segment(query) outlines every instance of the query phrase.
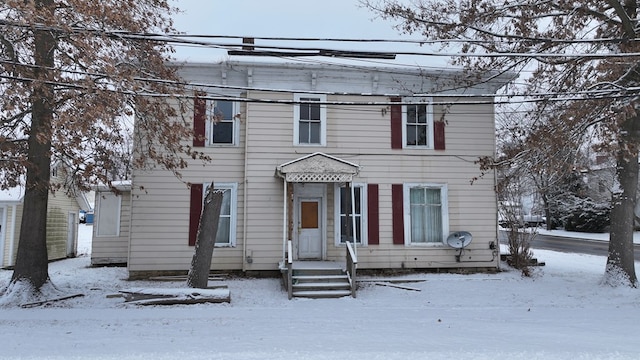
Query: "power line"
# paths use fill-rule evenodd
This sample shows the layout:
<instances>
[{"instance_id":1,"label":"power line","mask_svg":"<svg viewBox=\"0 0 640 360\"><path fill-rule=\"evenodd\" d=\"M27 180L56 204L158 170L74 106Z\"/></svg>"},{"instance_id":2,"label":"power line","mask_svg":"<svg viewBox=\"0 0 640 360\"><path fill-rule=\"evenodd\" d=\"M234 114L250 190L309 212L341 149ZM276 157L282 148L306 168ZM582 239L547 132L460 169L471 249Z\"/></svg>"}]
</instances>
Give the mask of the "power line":
<instances>
[{"instance_id":1,"label":"power line","mask_svg":"<svg viewBox=\"0 0 640 360\"><path fill-rule=\"evenodd\" d=\"M411 43L412 41L416 43L450 43L455 39L445 40L406 40L364 39L347 39L295 38L242 37L238 36L143 33L139 33L117 30L92 29L76 27L63 28L38 24L24 24L0 19L0 26L11 26L31 29L80 34L92 33L97 35L120 39L154 41L172 44L186 44L235 51L239 54L250 55L259 55L263 52L268 52L270 56L303 56L302 53L308 52L307 56L322 56L323 53L340 56L346 51L341 49L318 47L280 46L252 44L246 43L233 44L222 42L211 42L196 40L188 40L189 37L203 38L260 39L275 39L293 41L322 41L372 43L386 42ZM386 54L441 57L482 57L494 58L498 57L551 58L577 58L593 60L610 58L633 57L640 57L640 52L622 53L618 52L598 53L567 53L535 52L525 53L503 52L492 52L474 53L456 52L446 53L442 52L392 51L355 51L350 51L351 55L366 54ZM562 44L571 43L616 43L640 41L640 38L626 39L622 38L588 39L573 39L569 40L557 39L515 39L523 42L556 43ZM455 40L461 43L483 43L479 40ZM251 47L255 50L242 50ZM519 42L514 40L513 44Z\"/></svg>"},{"instance_id":2,"label":"power line","mask_svg":"<svg viewBox=\"0 0 640 360\"><path fill-rule=\"evenodd\" d=\"M459 93L451 94L438 92L432 93L414 93L409 96L414 97L455 98L453 99L465 98L524 97L531 97L546 100L553 98L562 101L561 97L570 96L572 100L577 96L581 96L586 100L590 100L602 98L620 98L637 96L640 91L640 86L630 87L616 87L609 89L594 89L579 91L566 92L510 93L463 94ZM300 93L334 95L353 95L369 97L384 96L395 96L402 97L402 94L394 93L384 94L335 92L329 91L301 90L286 88L270 88L250 86L240 86L171 80L145 77L132 77L134 81L148 82L174 86L185 86L194 91L204 88L217 88L227 90L271 92L280 93ZM47 68L47 70L78 75L100 78L109 78L108 74L67 69ZM29 64L22 64L10 61L0 60L0 63L16 66L22 66L32 68L43 68L45 67ZM28 82L37 80L33 78L2 75L1 78ZM77 86L73 82L52 81L48 84L72 87Z\"/></svg>"}]
</instances>

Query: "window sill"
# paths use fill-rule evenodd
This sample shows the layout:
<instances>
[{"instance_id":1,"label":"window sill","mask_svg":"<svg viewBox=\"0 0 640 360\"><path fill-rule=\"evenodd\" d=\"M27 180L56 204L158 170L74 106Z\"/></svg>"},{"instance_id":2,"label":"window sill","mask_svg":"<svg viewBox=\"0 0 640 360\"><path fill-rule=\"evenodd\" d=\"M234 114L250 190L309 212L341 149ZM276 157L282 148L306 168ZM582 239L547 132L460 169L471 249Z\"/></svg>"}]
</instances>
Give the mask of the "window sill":
<instances>
[{"instance_id":1,"label":"window sill","mask_svg":"<svg viewBox=\"0 0 640 360\"><path fill-rule=\"evenodd\" d=\"M235 144L210 144L206 146L208 147L217 148L223 147L227 147L231 148L235 147L239 147L239 145Z\"/></svg>"},{"instance_id":2,"label":"window sill","mask_svg":"<svg viewBox=\"0 0 640 360\"><path fill-rule=\"evenodd\" d=\"M442 242L433 242L431 243L405 243L405 246L409 247L426 248L442 248L446 247L446 244Z\"/></svg>"},{"instance_id":3,"label":"window sill","mask_svg":"<svg viewBox=\"0 0 640 360\"><path fill-rule=\"evenodd\" d=\"M410 150L434 150L434 147L426 146L413 146L405 145L404 144L403 149Z\"/></svg>"}]
</instances>

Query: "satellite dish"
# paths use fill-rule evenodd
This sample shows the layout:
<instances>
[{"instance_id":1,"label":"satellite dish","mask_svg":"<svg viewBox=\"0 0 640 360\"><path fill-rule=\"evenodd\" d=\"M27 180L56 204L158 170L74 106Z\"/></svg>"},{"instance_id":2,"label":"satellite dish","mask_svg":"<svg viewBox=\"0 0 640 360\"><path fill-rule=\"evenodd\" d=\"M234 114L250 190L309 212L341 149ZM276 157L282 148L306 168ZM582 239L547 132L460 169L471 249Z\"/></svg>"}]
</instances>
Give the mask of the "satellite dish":
<instances>
[{"instance_id":1,"label":"satellite dish","mask_svg":"<svg viewBox=\"0 0 640 360\"><path fill-rule=\"evenodd\" d=\"M446 241L449 246L458 249L462 249L470 244L472 240L472 234L466 231L459 231L453 233L449 235Z\"/></svg>"}]
</instances>

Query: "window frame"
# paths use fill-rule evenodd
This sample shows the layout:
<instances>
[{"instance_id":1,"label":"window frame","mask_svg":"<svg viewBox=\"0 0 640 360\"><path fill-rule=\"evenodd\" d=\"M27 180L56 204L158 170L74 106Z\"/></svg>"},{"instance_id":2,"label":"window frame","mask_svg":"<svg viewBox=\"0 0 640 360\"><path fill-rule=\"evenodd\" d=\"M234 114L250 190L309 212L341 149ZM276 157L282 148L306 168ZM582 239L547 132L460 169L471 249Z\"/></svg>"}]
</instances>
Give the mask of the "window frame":
<instances>
[{"instance_id":1,"label":"window frame","mask_svg":"<svg viewBox=\"0 0 640 360\"><path fill-rule=\"evenodd\" d=\"M293 99L295 103L294 105L293 124L294 129L293 138L293 142L294 146L326 146L327 116L327 111L325 103L326 101L326 95L322 94L294 94ZM316 99L320 104L320 143L300 143L300 103L303 99Z\"/></svg>"},{"instance_id":2,"label":"window frame","mask_svg":"<svg viewBox=\"0 0 640 360\"><path fill-rule=\"evenodd\" d=\"M403 186L403 209L405 244L407 246L442 246L446 245L446 239L449 233L449 222L448 199L448 188L447 184L439 183L405 183ZM410 192L412 188L422 188L439 189L441 198L442 237L442 242L413 242L411 236L411 201Z\"/></svg>"},{"instance_id":3,"label":"window frame","mask_svg":"<svg viewBox=\"0 0 640 360\"><path fill-rule=\"evenodd\" d=\"M229 241L225 243L218 243L217 240L213 247L235 247L237 238L237 189L238 185L234 182L230 182L228 183L214 183L214 189L227 189L231 191L230 206L229 216L230 220L229 229ZM206 182L203 187L202 195L203 209L204 207L204 200L206 196L207 191L211 184ZM223 216L221 211L221 217Z\"/></svg>"},{"instance_id":4,"label":"window frame","mask_svg":"<svg viewBox=\"0 0 640 360\"><path fill-rule=\"evenodd\" d=\"M206 100L206 113L205 117L206 121L207 146L212 147L235 147L239 146L239 122L236 118L235 115L239 113L239 103L235 101L225 100L220 100L232 103L232 119L223 119L224 122L232 122L232 143L214 143L213 128L215 125L213 119L213 112L219 100L211 100Z\"/></svg>"},{"instance_id":5,"label":"window frame","mask_svg":"<svg viewBox=\"0 0 640 360\"><path fill-rule=\"evenodd\" d=\"M433 103L433 99L430 97L423 97L415 98L403 98L402 113L402 147L408 149L434 149L434 126ZM408 108L407 102L411 104L410 106L421 105L426 105L427 121L425 126L427 127L427 145L411 145L407 144Z\"/></svg>"},{"instance_id":6,"label":"window frame","mask_svg":"<svg viewBox=\"0 0 640 360\"><path fill-rule=\"evenodd\" d=\"M352 183L352 187L360 189L360 200L361 212L359 216L361 221L360 226L362 239L357 239L356 244L360 246L364 246L368 245L368 204L367 183ZM341 215L342 217L340 206L341 201L340 196L340 189L346 187L345 185L335 184L334 187L334 242L336 246L345 246L345 242L341 242Z\"/></svg>"},{"instance_id":7,"label":"window frame","mask_svg":"<svg viewBox=\"0 0 640 360\"><path fill-rule=\"evenodd\" d=\"M95 237L119 237L121 230L121 216L122 200L122 196L111 192L107 192L101 191L96 194L96 201L94 215L96 216L95 221ZM104 212L103 203L107 196L113 197L117 200L115 210L115 233L107 233L105 234L101 233L101 227L104 227L104 223L101 219Z\"/></svg>"}]
</instances>

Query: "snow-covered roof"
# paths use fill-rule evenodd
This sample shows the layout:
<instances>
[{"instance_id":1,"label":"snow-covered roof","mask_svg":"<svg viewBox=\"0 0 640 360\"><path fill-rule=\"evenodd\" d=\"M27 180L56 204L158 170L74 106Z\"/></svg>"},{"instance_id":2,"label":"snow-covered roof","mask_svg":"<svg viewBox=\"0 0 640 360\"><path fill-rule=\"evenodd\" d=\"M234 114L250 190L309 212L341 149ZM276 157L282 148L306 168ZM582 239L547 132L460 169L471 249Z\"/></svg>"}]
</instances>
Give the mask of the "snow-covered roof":
<instances>
[{"instance_id":1,"label":"snow-covered roof","mask_svg":"<svg viewBox=\"0 0 640 360\"><path fill-rule=\"evenodd\" d=\"M0 202L21 202L24 196L24 187L22 186L16 186L16 187L4 190L0 190Z\"/></svg>"},{"instance_id":2,"label":"snow-covered roof","mask_svg":"<svg viewBox=\"0 0 640 360\"><path fill-rule=\"evenodd\" d=\"M113 181L109 184L111 185L105 184L101 184L97 186L96 187L96 191L111 191L112 187L120 191L130 191L131 189L132 184L131 180L122 180L120 181Z\"/></svg>"},{"instance_id":3,"label":"snow-covered roof","mask_svg":"<svg viewBox=\"0 0 640 360\"><path fill-rule=\"evenodd\" d=\"M256 61L224 61L218 63L190 62L180 64L179 72L183 78L193 82L203 82L221 84L228 87L226 93L235 92L239 95L241 88L262 89L272 91L295 91L338 94L399 96L411 96L432 93L455 95L472 95L493 96L497 90L516 77L515 73L497 73L484 74L485 79L473 85L465 85L481 74L474 74L473 79L465 72L460 69L387 66L354 66L330 63L303 63ZM203 87L202 90L206 92L209 88ZM463 91L461 84L465 84Z\"/></svg>"}]
</instances>

